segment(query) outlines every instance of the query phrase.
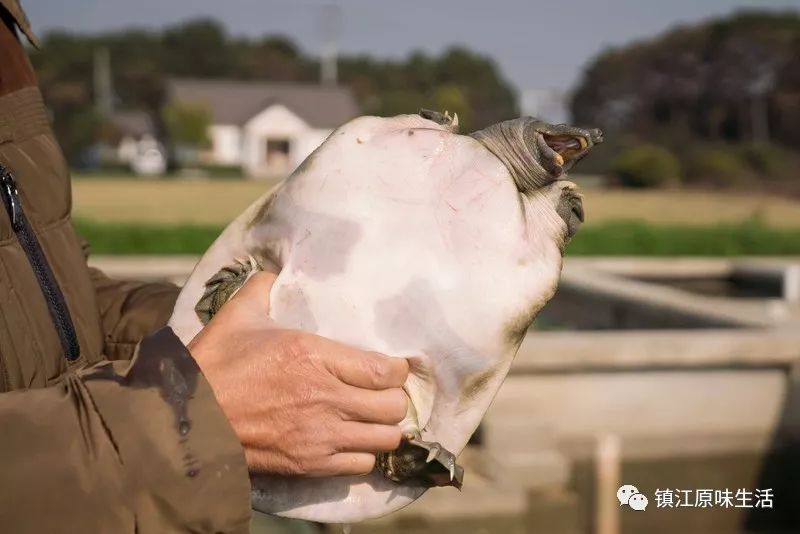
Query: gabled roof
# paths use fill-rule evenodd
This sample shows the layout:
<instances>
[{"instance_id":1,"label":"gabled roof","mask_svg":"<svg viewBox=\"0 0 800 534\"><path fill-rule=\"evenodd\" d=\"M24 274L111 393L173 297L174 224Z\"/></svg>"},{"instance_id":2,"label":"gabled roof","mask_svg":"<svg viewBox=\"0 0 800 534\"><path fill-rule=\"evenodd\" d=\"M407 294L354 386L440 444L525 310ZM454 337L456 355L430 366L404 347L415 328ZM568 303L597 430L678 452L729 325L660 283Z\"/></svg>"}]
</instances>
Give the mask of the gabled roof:
<instances>
[{"instance_id":1,"label":"gabled roof","mask_svg":"<svg viewBox=\"0 0 800 534\"><path fill-rule=\"evenodd\" d=\"M360 112L353 96L349 89L340 87L326 87L317 85L274 82L256 82L225 80L173 79L168 82L169 101L205 106L210 111L212 124L225 124L242 125L270 105L282 104L296 114L311 126L318 128L335 128L357 116Z\"/></svg>"}]
</instances>

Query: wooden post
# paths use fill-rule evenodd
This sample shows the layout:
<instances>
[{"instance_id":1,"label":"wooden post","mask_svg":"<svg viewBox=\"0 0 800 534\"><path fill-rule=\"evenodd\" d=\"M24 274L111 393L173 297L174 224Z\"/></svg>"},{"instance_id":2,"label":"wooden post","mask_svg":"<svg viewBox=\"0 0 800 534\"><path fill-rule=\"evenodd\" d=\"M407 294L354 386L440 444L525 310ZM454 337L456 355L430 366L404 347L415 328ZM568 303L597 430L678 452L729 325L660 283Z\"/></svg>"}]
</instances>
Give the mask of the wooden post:
<instances>
[{"instance_id":1,"label":"wooden post","mask_svg":"<svg viewBox=\"0 0 800 534\"><path fill-rule=\"evenodd\" d=\"M617 492L621 485L621 440L617 434L603 434L598 436L595 451L595 479L596 483L595 500L595 524L596 534L620 534L620 507L617 497Z\"/></svg>"},{"instance_id":2,"label":"wooden post","mask_svg":"<svg viewBox=\"0 0 800 534\"><path fill-rule=\"evenodd\" d=\"M794 303L800 303L800 265L792 265L787 267L784 273L783 293L783 297L787 302Z\"/></svg>"}]
</instances>

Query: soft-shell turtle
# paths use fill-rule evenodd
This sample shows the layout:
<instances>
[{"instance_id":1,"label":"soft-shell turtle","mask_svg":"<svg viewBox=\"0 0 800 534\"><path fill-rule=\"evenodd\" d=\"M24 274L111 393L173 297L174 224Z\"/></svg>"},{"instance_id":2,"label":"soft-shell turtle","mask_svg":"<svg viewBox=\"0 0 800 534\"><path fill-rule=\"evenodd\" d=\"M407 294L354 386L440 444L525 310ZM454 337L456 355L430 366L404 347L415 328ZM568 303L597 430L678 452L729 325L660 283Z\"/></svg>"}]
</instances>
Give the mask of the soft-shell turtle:
<instances>
[{"instance_id":1,"label":"soft-shell turtle","mask_svg":"<svg viewBox=\"0 0 800 534\"><path fill-rule=\"evenodd\" d=\"M462 473L454 461L478 425L506 375L520 343L535 316L556 290L564 247L583 219L581 198L573 184L557 178L602 138L600 132L523 118L505 122L467 136L455 133L457 120L441 113L425 112L391 118L361 117L338 128L291 176L252 205L225 230L199 262L178 299L170 324L186 343L256 268L280 272L270 296L272 319L282 326L310 331L355 346L411 359L411 374L405 387L411 407L402 425L406 439L397 452L379 456L375 471L368 476L313 479L254 476L252 502L259 511L325 522L352 522L387 514L413 501L434 485L460 485Z\"/></svg>"}]
</instances>

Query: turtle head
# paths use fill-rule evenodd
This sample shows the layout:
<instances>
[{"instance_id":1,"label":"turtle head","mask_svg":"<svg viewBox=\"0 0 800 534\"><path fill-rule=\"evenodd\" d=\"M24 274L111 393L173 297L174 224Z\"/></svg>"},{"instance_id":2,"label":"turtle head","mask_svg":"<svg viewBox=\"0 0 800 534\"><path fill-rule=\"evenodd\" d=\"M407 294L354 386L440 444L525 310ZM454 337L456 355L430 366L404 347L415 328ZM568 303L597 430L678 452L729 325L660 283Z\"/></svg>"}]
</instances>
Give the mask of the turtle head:
<instances>
[{"instance_id":1,"label":"turtle head","mask_svg":"<svg viewBox=\"0 0 800 534\"><path fill-rule=\"evenodd\" d=\"M589 129L563 124L551 124L529 116L499 123L470 134L501 161L509 171L520 193L533 203L544 202L564 223L558 225L563 235L555 236L562 246L574 236L584 219L582 197L577 191L576 185L563 179L566 173L596 145L603 141L603 133L598 129Z\"/></svg>"},{"instance_id":2,"label":"turtle head","mask_svg":"<svg viewBox=\"0 0 800 534\"><path fill-rule=\"evenodd\" d=\"M503 162L509 170L520 192L524 194L535 191L559 179L589 152L591 148L604 140L600 129L588 129L562 124L552 124L530 117L525 117L502 122L470 134Z\"/></svg>"}]
</instances>

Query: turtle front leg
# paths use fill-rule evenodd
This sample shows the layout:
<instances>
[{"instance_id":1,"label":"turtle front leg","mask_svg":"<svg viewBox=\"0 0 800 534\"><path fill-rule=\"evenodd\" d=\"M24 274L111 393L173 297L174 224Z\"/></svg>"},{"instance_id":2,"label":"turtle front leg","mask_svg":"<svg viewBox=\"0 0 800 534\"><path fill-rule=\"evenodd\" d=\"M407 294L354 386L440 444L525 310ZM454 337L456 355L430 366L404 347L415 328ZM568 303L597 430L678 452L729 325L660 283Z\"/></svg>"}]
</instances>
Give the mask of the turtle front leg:
<instances>
[{"instance_id":1,"label":"turtle front leg","mask_svg":"<svg viewBox=\"0 0 800 534\"><path fill-rule=\"evenodd\" d=\"M195 311L198 317L205 326L219 310L244 284L255 272L262 270L258 262L251 255L247 259L236 259L234 264L225 266L205 283L205 291L195 307Z\"/></svg>"}]
</instances>

